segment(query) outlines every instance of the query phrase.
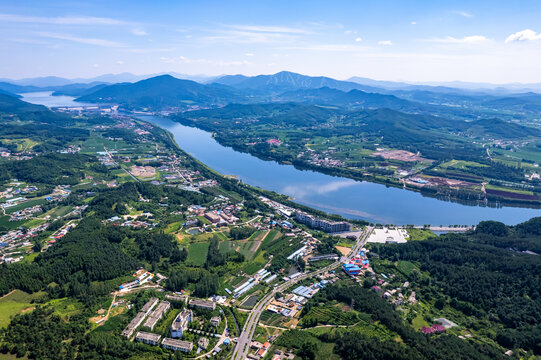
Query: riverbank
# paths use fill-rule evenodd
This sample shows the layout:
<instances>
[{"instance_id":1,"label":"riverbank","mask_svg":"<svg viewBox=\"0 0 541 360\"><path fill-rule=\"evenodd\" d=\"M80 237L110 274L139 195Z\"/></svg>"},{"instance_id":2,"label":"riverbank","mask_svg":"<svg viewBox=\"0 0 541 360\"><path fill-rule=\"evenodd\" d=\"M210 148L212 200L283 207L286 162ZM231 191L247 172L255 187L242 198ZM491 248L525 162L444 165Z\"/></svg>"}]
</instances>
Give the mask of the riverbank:
<instances>
[{"instance_id":1,"label":"riverbank","mask_svg":"<svg viewBox=\"0 0 541 360\"><path fill-rule=\"evenodd\" d=\"M484 191L484 186L477 189L471 189L466 187L452 186L416 184L410 181L379 175L366 173L361 169L321 166L290 156L286 158L272 151L263 153L256 151L256 147L230 141L209 129L199 126L191 121L185 121L181 118L171 118L171 120L186 126L196 128L211 133L214 140L225 147L229 147L238 152L248 154L264 161L273 161L281 164L294 166L298 170L309 170L335 177L348 178L357 181L366 181L372 183L381 184L390 187L401 188L441 200L455 202L464 205L490 207L498 208L504 206L523 207L535 209L541 209L541 198L533 196L528 197L498 196ZM516 195L510 190L509 195Z\"/></svg>"}]
</instances>

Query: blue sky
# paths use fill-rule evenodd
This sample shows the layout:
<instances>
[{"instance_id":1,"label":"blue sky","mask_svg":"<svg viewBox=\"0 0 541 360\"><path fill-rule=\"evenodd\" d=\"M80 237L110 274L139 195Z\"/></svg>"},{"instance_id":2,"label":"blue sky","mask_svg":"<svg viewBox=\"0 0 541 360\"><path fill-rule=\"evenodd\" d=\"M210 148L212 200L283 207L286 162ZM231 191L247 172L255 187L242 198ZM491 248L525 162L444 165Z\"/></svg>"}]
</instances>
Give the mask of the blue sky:
<instances>
[{"instance_id":1,"label":"blue sky","mask_svg":"<svg viewBox=\"0 0 541 360\"><path fill-rule=\"evenodd\" d=\"M0 77L18 78L51 75L67 77L90 77L108 73L130 72L140 74L174 71L189 74L268 74L286 70L312 75L324 75L342 79L359 76L384 80L431 81L466 81L500 83L517 82L541 82L541 1L533 1L377 1L280 1L172 1L166 0L146 1L66 1L38 1L0 2Z\"/></svg>"}]
</instances>

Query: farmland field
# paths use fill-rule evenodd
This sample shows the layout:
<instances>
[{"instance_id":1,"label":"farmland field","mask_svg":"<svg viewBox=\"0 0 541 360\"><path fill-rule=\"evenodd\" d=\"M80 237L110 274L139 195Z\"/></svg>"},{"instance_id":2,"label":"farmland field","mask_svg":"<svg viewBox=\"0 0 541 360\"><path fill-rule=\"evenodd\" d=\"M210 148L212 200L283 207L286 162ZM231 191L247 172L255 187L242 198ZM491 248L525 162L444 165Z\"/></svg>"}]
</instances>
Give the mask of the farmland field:
<instances>
[{"instance_id":1,"label":"farmland field","mask_svg":"<svg viewBox=\"0 0 541 360\"><path fill-rule=\"evenodd\" d=\"M197 243L193 243L189 246L188 250L188 254L186 262L197 266L201 266L205 263L210 243L208 242L199 242Z\"/></svg>"}]
</instances>

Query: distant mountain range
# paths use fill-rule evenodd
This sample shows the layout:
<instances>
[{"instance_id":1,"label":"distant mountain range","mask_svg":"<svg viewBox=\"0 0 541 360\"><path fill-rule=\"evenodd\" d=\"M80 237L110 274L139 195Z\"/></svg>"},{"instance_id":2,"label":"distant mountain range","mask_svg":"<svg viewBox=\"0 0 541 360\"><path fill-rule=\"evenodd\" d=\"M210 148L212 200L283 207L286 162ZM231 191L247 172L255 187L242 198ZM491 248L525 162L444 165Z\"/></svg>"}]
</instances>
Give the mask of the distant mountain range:
<instances>
[{"instance_id":1,"label":"distant mountain range","mask_svg":"<svg viewBox=\"0 0 541 360\"><path fill-rule=\"evenodd\" d=\"M541 113L541 95L534 92L512 93L491 89L486 91L461 89L442 86L414 85L407 83L380 81L357 77L344 81L322 76L314 77L286 71L271 75L246 76L242 75L228 75L215 78L201 77L199 82L183 79L171 75L161 75L134 81L132 80L146 77L128 73L104 75L93 79L76 79L70 80L54 77L49 77L19 80L15 83L0 82L0 92L8 94L17 94L36 91L53 91L53 95L69 95L86 102L111 102L130 108L150 108L154 110L160 110L166 107L185 109L194 105L204 107L241 103L295 102L352 108L367 109L387 108L407 113L422 114L430 114L451 119L472 120L497 117L506 120L518 120ZM55 83L57 85L36 86ZM67 84L67 81L79 81ZM112 83L119 80L123 82Z\"/></svg>"},{"instance_id":2,"label":"distant mountain range","mask_svg":"<svg viewBox=\"0 0 541 360\"><path fill-rule=\"evenodd\" d=\"M233 90L220 85L205 85L189 80L178 79L169 75L163 75L133 83L126 83L111 85L101 88L94 92L87 94L76 99L77 101L88 102L111 103L121 104L130 108L149 108L158 109L173 106L177 107L191 105L219 105L241 100L242 98Z\"/></svg>"},{"instance_id":3,"label":"distant mountain range","mask_svg":"<svg viewBox=\"0 0 541 360\"><path fill-rule=\"evenodd\" d=\"M435 92L457 92L488 93L499 95L512 93L541 92L541 83L514 83L500 84L465 82L459 81L418 83L399 81L388 81L376 80L364 77L355 76L343 81L325 77L311 77L314 84L320 80L319 87L337 88L346 91L354 88L369 91L381 92L385 90L421 90ZM242 75L209 76L202 74L194 75L171 72L138 75L126 72L115 74L106 74L90 78L67 78L52 76L18 79L0 78L0 82L6 82L17 85L34 86L39 88L60 86L77 83L83 84L96 82L107 83L115 83L134 82L162 75L170 75L182 79L205 83L217 82L229 86L233 86L246 80L257 78L242 85L269 80L278 84L276 80L288 78L293 79L301 74L284 71L273 75L260 75L253 77ZM340 88L331 84L335 81L347 83L355 83L364 87Z\"/></svg>"}]
</instances>

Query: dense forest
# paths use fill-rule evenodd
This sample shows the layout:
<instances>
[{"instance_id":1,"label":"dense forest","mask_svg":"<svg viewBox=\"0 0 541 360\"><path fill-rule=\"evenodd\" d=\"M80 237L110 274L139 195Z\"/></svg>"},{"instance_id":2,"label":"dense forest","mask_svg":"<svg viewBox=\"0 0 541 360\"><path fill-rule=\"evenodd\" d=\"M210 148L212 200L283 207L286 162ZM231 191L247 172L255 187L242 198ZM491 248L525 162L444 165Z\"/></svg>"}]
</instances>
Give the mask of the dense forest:
<instances>
[{"instance_id":1,"label":"dense forest","mask_svg":"<svg viewBox=\"0 0 541 360\"><path fill-rule=\"evenodd\" d=\"M27 182L49 185L74 185L80 182L84 175L84 171L89 163L97 163L97 159L93 156L74 154L65 154L49 153L27 160L17 161L13 161L0 164L0 181L5 181L11 179L16 179Z\"/></svg>"},{"instance_id":2,"label":"dense forest","mask_svg":"<svg viewBox=\"0 0 541 360\"><path fill-rule=\"evenodd\" d=\"M499 349L486 345L462 340L455 336L428 336L416 331L401 318L400 314L392 305L372 291L362 287L344 284L327 287L310 300L303 309L303 314L307 313L313 306L335 300L352 305L355 310L370 315L371 322L377 322L400 337L401 341L387 341L353 329L343 328L333 332L325 332L318 336L304 331L288 331L277 340L277 345L297 348L303 358L314 359L316 354L319 350L320 342L335 343L334 352L342 358L347 360L368 359L372 360L405 359L502 359L506 358Z\"/></svg>"},{"instance_id":3,"label":"dense forest","mask_svg":"<svg viewBox=\"0 0 541 360\"><path fill-rule=\"evenodd\" d=\"M503 326L498 331L495 339L503 346L511 348L523 348L541 355L541 258L537 254L541 253L541 218L536 218L513 227L508 227L501 223L490 221L480 223L474 232L467 234L449 234L422 242L411 242L398 246L374 246L374 251L384 259L413 261L420 264L420 272L427 272L429 276L410 279L421 284L421 296L426 299L440 300L442 306L447 304L467 315L474 316Z\"/></svg>"}]
</instances>

